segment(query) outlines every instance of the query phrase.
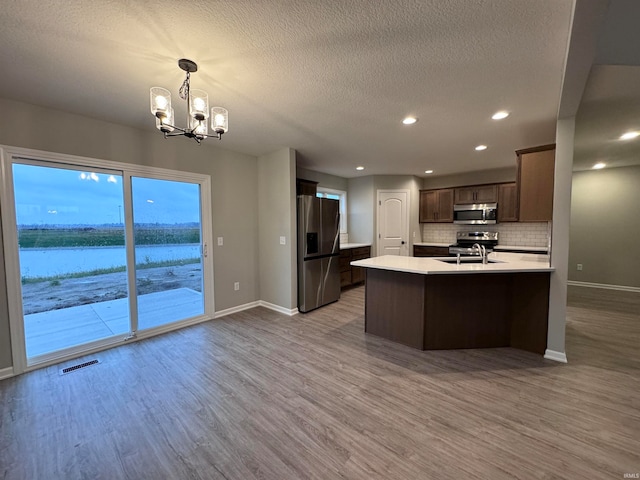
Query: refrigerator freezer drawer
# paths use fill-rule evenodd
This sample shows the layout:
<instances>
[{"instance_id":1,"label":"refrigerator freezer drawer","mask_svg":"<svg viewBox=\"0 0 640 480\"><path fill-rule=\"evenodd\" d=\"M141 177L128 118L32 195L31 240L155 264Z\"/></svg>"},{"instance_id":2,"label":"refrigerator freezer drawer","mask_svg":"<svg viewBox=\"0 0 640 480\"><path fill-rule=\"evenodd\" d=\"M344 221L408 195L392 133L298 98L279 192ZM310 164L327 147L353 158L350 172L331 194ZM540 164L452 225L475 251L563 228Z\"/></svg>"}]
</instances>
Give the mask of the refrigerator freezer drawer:
<instances>
[{"instance_id":1,"label":"refrigerator freezer drawer","mask_svg":"<svg viewBox=\"0 0 640 480\"><path fill-rule=\"evenodd\" d=\"M340 284L339 255L326 257L317 259L310 259L302 262L299 272L298 293L298 308L300 312L305 313L327 304L339 300L340 296Z\"/></svg>"}]
</instances>

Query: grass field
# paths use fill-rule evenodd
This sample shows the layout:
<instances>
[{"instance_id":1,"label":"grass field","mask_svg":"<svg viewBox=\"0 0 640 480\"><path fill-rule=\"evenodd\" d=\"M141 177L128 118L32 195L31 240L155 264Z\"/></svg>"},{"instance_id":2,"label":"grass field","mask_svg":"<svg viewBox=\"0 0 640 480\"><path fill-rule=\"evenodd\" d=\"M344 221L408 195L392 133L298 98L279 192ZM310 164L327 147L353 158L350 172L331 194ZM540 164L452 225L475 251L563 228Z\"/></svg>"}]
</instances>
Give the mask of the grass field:
<instances>
[{"instance_id":1,"label":"grass field","mask_svg":"<svg viewBox=\"0 0 640 480\"><path fill-rule=\"evenodd\" d=\"M99 228L87 227L85 228L49 228L45 229L25 228L19 229L18 237L20 248L78 247L124 246L125 242L124 229L112 228ZM161 227L157 228L143 227L134 227L135 245L192 244L200 243L200 230L196 227Z\"/></svg>"}]
</instances>

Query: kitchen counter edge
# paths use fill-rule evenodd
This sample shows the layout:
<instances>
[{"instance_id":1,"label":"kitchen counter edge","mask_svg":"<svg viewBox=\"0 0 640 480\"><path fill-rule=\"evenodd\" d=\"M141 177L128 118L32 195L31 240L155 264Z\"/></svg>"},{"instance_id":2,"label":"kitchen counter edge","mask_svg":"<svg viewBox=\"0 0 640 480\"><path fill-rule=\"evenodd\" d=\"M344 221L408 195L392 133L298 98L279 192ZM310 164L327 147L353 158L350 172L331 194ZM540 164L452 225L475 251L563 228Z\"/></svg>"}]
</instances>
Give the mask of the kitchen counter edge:
<instances>
[{"instance_id":1,"label":"kitchen counter edge","mask_svg":"<svg viewBox=\"0 0 640 480\"><path fill-rule=\"evenodd\" d=\"M367 247L371 247L371 243L346 243L340 245L340 250L344 250L356 248Z\"/></svg>"},{"instance_id":2,"label":"kitchen counter edge","mask_svg":"<svg viewBox=\"0 0 640 480\"><path fill-rule=\"evenodd\" d=\"M421 274L467 274L502 273L552 272L556 270L550 266L548 255L539 255L495 252L488 255L489 260L497 260L501 263L477 264L450 264L438 261L437 257L409 257L389 255L354 261L350 264L359 267Z\"/></svg>"}]
</instances>

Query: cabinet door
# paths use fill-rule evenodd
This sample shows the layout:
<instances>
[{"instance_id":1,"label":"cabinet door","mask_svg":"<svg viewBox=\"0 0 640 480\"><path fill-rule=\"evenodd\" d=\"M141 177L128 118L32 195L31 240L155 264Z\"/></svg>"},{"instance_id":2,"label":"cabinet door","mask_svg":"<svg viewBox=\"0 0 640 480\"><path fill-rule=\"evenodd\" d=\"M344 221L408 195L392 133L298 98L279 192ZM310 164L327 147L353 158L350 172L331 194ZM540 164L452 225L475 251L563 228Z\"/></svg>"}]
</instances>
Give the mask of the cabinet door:
<instances>
[{"instance_id":1,"label":"cabinet door","mask_svg":"<svg viewBox=\"0 0 640 480\"><path fill-rule=\"evenodd\" d=\"M488 185L483 185L455 188L455 204L461 204L486 203L493 203L497 202L497 185L493 184Z\"/></svg>"},{"instance_id":2,"label":"cabinet door","mask_svg":"<svg viewBox=\"0 0 640 480\"><path fill-rule=\"evenodd\" d=\"M438 210L437 217L436 221L443 223L453 223L454 190L455 189L443 189L438 191Z\"/></svg>"},{"instance_id":3,"label":"cabinet door","mask_svg":"<svg viewBox=\"0 0 640 480\"><path fill-rule=\"evenodd\" d=\"M365 275L364 268L358 267L352 267L351 276L351 282L352 284L356 284L364 282L365 278Z\"/></svg>"},{"instance_id":4,"label":"cabinet door","mask_svg":"<svg viewBox=\"0 0 640 480\"><path fill-rule=\"evenodd\" d=\"M437 191L433 190L429 190L427 191L420 191L419 219L420 223L434 222L436 218L437 200Z\"/></svg>"},{"instance_id":5,"label":"cabinet door","mask_svg":"<svg viewBox=\"0 0 640 480\"><path fill-rule=\"evenodd\" d=\"M498 222L514 222L518 221L518 208L517 187L515 181L514 183L498 184Z\"/></svg>"},{"instance_id":6,"label":"cabinet door","mask_svg":"<svg viewBox=\"0 0 640 480\"><path fill-rule=\"evenodd\" d=\"M365 281L365 273L364 268L352 266L351 269L351 284L357 284ZM352 250L352 258L354 261L363 259L370 258L370 247L359 247Z\"/></svg>"},{"instance_id":7,"label":"cabinet door","mask_svg":"<svg viewBox=\"0 0 640 480\"><path fill-rule=\"evenodd\" d=\"M498 190L497 185L483 185L475 187L475 203L494 203L498 201Z\"/></svg>"},{"instance_id":8,"label":"cabinet door","mask_svg":"<svg viewBox=\"0 0 640 480\"><path fill-rule=\"evenodd\" d=\"M297 191L297 195L307 195L316 196L317 190L317 186L318 182L297 178L296 181Z\"/></svg>"},{"instance_id":9,"label":"cabinet door","mask_svg":"<svg viewBox=\"0 0 640 480\"><path fill-rule=\"evenodd\" d=\"M455 204L471 204L475 203L475 194L476 192L475 187L464 187L460 188L455 188Z\"/></svg>"},{"instance_id":10,"label":"cabinet door","mask_svg":"<svg viewBox=\"0 0 640 480\"><path fill-rule=\"evenodd\" d=\"M518 163L519 203L519 222L539 222L552 220L555 154L555 149L519 154Z\"/></svg>"}]
</instances>

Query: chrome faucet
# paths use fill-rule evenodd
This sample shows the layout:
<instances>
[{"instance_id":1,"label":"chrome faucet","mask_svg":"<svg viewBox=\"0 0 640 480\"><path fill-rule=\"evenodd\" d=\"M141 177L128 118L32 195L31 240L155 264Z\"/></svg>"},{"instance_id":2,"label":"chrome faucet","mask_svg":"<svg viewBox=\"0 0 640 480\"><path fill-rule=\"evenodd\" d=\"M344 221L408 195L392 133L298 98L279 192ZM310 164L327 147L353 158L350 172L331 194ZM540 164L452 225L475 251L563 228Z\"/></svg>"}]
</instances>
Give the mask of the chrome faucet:
<instances>
[{"instance_id":1,"label":"chrome faucet","mask_svg":"<svg viewBox=\"0 0 640 480\"><path fill-rule=\"evenodd\" d=\"M474 243L472 247L472 253L477 247L478 253L478 254L481 258L483 264L487 264L488 262L486 250L485 246L477 243Z\"/></svg>"}]
</instances>

